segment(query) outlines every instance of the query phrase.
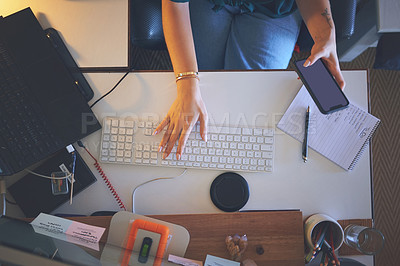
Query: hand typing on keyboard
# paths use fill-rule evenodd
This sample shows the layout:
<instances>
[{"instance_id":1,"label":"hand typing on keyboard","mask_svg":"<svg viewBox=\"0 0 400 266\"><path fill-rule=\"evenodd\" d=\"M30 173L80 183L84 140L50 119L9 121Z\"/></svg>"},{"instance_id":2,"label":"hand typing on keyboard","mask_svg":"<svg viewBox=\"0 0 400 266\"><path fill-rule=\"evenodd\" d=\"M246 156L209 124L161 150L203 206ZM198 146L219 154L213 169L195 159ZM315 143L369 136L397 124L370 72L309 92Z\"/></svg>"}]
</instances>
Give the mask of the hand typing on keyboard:
<instances>
[{"instance_id":1,"label":"hand typing on keyboard","mask_svg":"<svg viewBox=\"0 0 400 266\"><path fill-rule=\"evenodd\" d=\"M196 122L200 121L200 132L201 138L205 141L207 141L207 130L208 116L206 108L201 96L197 79L192 78L190 79L184 79L177 82L177 87L178 95L168 112L166 116L155 130L153 135L157 135L164 129L166 129L158 149L159 152L163 152L163 159L165 159L171 152L175 144L179 138L176 154L177 161L181 158L187 141L192 130Z\"/></svg>"},{"instance_id":2,"label":"hand typing on keyboard","mask_svg":"<svg viewBox=\"0 0 400 266\"><path fill-rule=\"evenodd\" d=\"M171 149L169 155L163 159L158 151L162 137L161 134L153 137L152 132L159 127L158 123L153 121L137 121L130 118L106 117L104 120L102 133L100 159L101 162L140 165L187 168L236 171L257 172L273 172L274 144L274 130L271 128L257 128L208 125L208 142L203 141L200 131L200 127L198 123L193 126L193 130L188 135L184 149L184 152L178 161L177 155L178 151L176 146Z\"/></svg>"}]
</instances>

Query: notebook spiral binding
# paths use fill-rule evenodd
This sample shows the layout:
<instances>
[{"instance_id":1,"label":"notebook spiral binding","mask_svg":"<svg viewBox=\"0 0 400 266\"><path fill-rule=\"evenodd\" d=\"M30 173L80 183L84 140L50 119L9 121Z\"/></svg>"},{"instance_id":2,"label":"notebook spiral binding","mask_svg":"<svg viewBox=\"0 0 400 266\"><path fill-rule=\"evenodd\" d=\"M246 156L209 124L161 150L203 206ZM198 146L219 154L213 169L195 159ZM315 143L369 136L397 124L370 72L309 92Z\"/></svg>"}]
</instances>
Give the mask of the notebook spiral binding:
<instances>
[{"instance_id":1,"label":"notebook spiral binding","mask_svg":"<svg viewBox=\"0 0 400 266\"><path fill-rule=\"evenodd\" d=\"M81 141L78 141L78 145L86 150L86 151L91 157L95 162L94 161L94 165L102 178L106 184L108 188L117 202L120 208L126 211L127 210L122 200L119 196L115 189L106 175L102 169L96 158L95 158L83 144Z\"/></svg>"},{"instance_id":2,"label":"notebook spiral binding","mask_svg":"<svg viewBox=\"0 0 400 266\"><path fill-rule=\"evenodd\" d=\"M376 130L379 126L380 125L380 121L378 121L373 128L370 133L368 137L365 141L358 153L356 155L349 167L348 170L353 170L353 169L361 157L364 151L367 146L368 142L369 142L376 132Z\"/></svg>"}]
</instances>

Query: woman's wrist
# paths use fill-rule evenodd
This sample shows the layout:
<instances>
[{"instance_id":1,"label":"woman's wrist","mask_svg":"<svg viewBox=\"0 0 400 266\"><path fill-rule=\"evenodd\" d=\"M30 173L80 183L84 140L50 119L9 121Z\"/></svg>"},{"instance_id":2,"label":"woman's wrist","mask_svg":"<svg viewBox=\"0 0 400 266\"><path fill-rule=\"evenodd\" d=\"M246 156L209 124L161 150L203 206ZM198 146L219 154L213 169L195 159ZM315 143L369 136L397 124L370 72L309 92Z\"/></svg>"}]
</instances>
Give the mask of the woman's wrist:
<instances>
[{"instance_id":1,"label":"woman's wrist","mask_svg":"<svg viewBox=\"0 0 400 266\"><path fill-rule=\"evenodd\" d=\"M200 92L199 87L199 79L195 78L184 78L186 79L181 79L176 83L177 85L177 91L178 95L181 95L186 94L184 95L191 94L195 94Z\"/></svg>"}]
</instances>

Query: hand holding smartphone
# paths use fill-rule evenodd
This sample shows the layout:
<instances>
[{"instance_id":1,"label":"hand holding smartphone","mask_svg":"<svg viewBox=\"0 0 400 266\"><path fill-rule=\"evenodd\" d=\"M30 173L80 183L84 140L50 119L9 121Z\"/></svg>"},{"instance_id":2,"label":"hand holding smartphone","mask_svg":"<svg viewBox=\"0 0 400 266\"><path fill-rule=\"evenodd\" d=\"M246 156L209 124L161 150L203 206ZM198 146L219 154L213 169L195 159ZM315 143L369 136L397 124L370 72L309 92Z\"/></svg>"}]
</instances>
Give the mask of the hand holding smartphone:
<instances>
[{"instance_id":1,"label":"hand holding smartphone","mask_svg":"<svg viewBox=\"0 0 400 266\"><path fill-rule=\"evenodd\" d=\"M349 105L349 102L345 95L338 84L321 59L319 59L312 65L305 67L303 65L306 59L295 62L295 66L298 74L317 106L321 113L328 114L337 111L346 107Z\"/></svg>"}]
</instances>

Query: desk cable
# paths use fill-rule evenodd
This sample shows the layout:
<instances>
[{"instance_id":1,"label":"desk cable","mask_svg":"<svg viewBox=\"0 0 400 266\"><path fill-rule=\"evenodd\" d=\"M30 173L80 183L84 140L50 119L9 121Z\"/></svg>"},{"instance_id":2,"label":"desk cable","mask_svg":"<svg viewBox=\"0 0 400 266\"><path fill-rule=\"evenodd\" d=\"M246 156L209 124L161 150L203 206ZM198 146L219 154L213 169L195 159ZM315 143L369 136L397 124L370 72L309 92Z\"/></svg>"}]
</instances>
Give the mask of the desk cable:
<instances>
[{"instance_id":1,"label":"desk cable","mask_svg":"<svg viewBox=\"0 0 400 266\"><path fill-rule=\"evenodd\" d=\"M113 87L113 88L108 91L108 92L103 95L92 104L90 105L90 109L91 108L104 98L107 96L117 88L117 87L130 72L130 71L131 70L127 71Z\"/></svg>"},{"instance_id":2,"label":"desk cable","mask_svg":"<svg viewBox=\"0 0 400 266\"><path fill-rule=\"evenodd\" d=\"M105 174L96 158L93 156L80 140L77 142L80 147L84 148L89 155L94 161L94 165L97 170L111 192L113 196L117 202L120 208L126 211L126 208L122 200L119 196L117 192L111 183L106 174Z\"/></svg>"},{"instance_id":3,"label":"desk cable","mask_svg":"<svg viewBox=\"0 0 400 266\"><path fill-rule=\"evenodd\" d=\"M173 177L161 177L152 179L145 182L135 187L135 188L132 193L132 213L136 213L135 208L135 194L138 188L139 188L149 183L160 180L170 180L181 177L182 176L186 173L188 169L186 167L183 172L177 176Z\"/></svg>"}]
</instances>

